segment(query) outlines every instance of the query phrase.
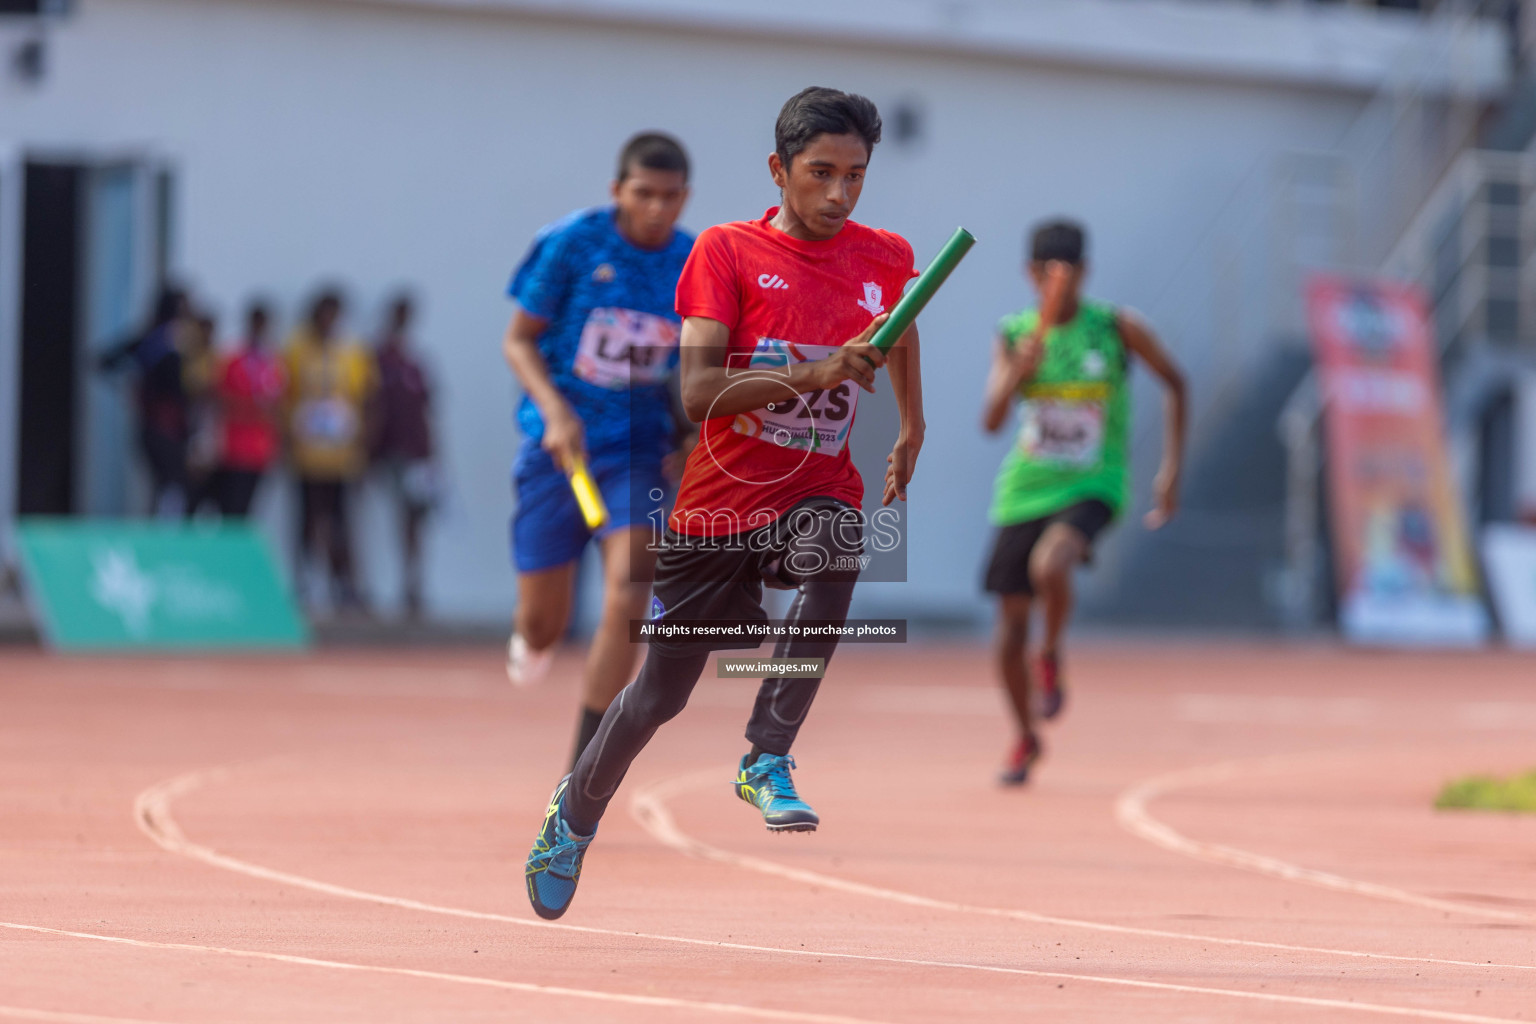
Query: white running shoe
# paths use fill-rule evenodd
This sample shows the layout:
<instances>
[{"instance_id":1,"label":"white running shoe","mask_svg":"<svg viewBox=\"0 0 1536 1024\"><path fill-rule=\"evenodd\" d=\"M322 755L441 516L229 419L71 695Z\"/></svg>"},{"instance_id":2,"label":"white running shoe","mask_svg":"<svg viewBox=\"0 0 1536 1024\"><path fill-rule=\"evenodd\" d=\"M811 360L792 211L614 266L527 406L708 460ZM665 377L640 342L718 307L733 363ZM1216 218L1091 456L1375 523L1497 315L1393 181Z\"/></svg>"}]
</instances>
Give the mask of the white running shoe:
<instances>
[{"instance_id":1,"label":"white running shoe","mask_svg":"<svg viewBox=\"0 0 1536 1024\"><path fill-rule=\"evenodd\" d=\"M506 669L508 678L514 686L523 687L536 685L546 677L553 659L553 650L536 651L531 648L520 634L514 632L508 643Z\"/></svg>"}]
</instances>

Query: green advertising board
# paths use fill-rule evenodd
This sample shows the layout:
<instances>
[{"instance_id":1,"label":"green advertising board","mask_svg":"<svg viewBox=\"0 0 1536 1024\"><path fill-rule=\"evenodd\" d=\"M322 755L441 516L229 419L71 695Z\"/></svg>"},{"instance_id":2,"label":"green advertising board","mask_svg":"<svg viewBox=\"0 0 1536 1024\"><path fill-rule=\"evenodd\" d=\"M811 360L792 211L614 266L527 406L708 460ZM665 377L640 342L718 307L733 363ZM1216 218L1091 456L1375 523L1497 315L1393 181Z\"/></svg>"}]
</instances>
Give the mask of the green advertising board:
<instances>
[{"instance_id":1,"label":"green advertising board","mask_svg":"<svg viewBox=\"0 0 1536 1024\"><path fill-rule=\"evenodd\" d=\"M292 649L306 645L308 631L275 567L268 544L248 526L229 524L209 525L67 519L23 519L18 526L19 547L34 610L49 646L68 651L249 649Z\"/></svg>"}]
</instances>

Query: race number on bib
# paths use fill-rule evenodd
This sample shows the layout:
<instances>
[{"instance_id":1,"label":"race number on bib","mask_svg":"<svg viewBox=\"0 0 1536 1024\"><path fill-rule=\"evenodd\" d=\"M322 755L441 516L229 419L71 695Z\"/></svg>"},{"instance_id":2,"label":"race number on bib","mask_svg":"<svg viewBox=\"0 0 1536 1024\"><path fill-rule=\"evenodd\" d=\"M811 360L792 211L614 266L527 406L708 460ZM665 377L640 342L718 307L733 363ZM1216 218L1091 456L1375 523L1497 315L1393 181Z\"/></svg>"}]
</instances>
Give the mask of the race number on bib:
<instances>
[{"instance_id":1,"label":"race number on bib","mask_svg":"<svg viewBox=\"0 0 1536 1024\"><path fill-rule=\"evenodd\" d=\"M737 415L733 424L736 431L782 448L809 451L825 455L838 455L845 447L856 409L860 389L854 382L845 380L832 388L804 393L792 398L786 390L784 399L765 408ZM840 346L806 345L766 338L760 339L749 363L749 369L785 372L795 363L812 362L826 358Z\"/></svg>"},{"instance_id":2,"label":"race number on bib","mask_svg":"<svg viewBox=\"0 0 1536 1024\"><path fill-rule=\"evenodd\" d=\"M576 377L598 386L618 390L634 386L660 384L666 380L679 337L679 326L664 317L622 308L598 308L591 311L580 338L574 364Z\"/></svg>"},{"instance_id":3,"label":"race number on bib","mask_svg":"<svg viewBox=\"0 0 1536 1024\"><path fill-rule=\"evenodd\" d=\"M321 447L342 447L351 443L357 435L360 426L357 415L351 405L341 398L331 397L306 401L298 407L295 419L298 434L305 443Z\"/></svg>"},{"instance_id":4,"label":"race number on bib","mask_svg":"<svg viewBox=\"0 0 1536 1024\"><path fill-rule=\"evenodd\" d=\"M1101 402L1037 398L1021 402L1021 426L1018 443L1027 456L1036 461L1076 467L1089 467L1098 463L1102 452L1104 436L1104 408Z\"/></svg>"}]
</instances>

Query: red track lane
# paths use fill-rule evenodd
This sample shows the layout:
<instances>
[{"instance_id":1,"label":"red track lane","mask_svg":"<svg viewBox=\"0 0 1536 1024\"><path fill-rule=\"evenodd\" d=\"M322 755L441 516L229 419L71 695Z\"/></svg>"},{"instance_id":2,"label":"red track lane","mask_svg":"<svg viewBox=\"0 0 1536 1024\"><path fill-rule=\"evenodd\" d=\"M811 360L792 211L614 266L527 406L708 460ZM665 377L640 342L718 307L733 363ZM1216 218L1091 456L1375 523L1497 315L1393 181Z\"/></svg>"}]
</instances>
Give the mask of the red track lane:
<instances>
[{"instance_id":1,"label":"red track lane","mask_svg":"<svg viewBox=\"0 0 1536 1024\"><path fill-rule=\"evenodd\" d=\"M590 854L575 907L555 928L536 921L522 892L520 866L574 730L577 658L561 657L546 688L513 692L494 652L335 653L300 659L65 660L23 650L0 653L0 1021L108 1022L783 1021L1207 1021L1536 1020L1536 818L1433 812L1429 801L1449 775L1536 767L1536 659L1511 655L1368 655L1316 648L1165 644L1085 648L1066 664L1073 699L1029 790L1004 792L991 783L1010 733L980 649L843 650L796 749L800 787L824 818L816 835L770 836L728 787L753 686L710 679L635 765Z\"/></svg>"}]
</instances>

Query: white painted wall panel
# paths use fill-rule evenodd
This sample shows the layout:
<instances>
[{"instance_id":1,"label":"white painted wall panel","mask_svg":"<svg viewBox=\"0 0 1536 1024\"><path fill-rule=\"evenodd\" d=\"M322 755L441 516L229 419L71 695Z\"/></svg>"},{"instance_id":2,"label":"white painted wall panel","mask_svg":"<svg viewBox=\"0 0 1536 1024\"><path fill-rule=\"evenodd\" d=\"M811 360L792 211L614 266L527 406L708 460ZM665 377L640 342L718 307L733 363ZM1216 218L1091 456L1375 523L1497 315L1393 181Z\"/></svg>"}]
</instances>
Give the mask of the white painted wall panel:
<instances>
[{"instance_id":1,"label":"white painted wall panel","mask_svg":"<svg viewBox=\"0 0 1536 1024\"><path fill-rule=\"evenodd\" d=\"M75 15L51 34L51 77L38 89L0 88L0 140L21 147L151 147L173 159L179 176L176 252L185 276L217 303L229 330L249 294L273 295L290 312L318 279L339 279L358 300L353 326L372 328L378 300L397 283L410 283L426 300L420 335L436 368L453 498L431 541L430 598L443 615L478 619L504 616L513 601L506 551L512 384L499 356L507 272L542 223L603 197L616 148L632 130L657 126L681 135L696 157L696 195L685 220L693 228L759 214L776 199L765 167L776 109L798 87L817 82L866 93L884 106L906 98L924 110L925 135L907 149L888 142L877 152L858 219L906 233L924 260L958 223L970 226L982 242L924 319L930 450L913 490L912 588L875 588L864 598L974 611L990 480L1004 445L977 436L978 401L995 319L1029 299L1018 273L1021 232L1032 219L1063 211L1085 218L1094 231L1093 293L1172 320L1166 297L1194 294L1218 269L1200 261L1185 269L1195 289L1168 282L1244 174L1282 148L1325 149L1335 144L1365 99L1353 90L1086 68L1013 57L771 40L457 7L235 0L80 0ZM1167 339L1195 362L1209 359L1215 339L1198 331ZM385 521L372 510L369 550L380 548ZM393 570L386 563L372 572L388 588Z\"/></svg>"}]
</instances>

